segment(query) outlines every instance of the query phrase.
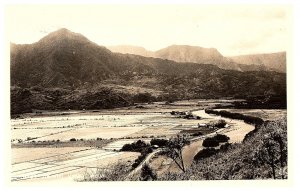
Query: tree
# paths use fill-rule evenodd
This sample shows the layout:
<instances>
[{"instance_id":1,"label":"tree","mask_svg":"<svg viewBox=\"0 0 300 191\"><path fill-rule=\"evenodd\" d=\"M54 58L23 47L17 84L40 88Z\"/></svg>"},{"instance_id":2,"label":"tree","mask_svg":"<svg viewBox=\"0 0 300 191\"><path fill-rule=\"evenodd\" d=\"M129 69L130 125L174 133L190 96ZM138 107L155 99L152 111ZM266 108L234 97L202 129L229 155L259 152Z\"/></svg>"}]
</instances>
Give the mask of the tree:
<instances>
[{"instance_id":1,"label":"tree","mask_svg":"<svg viewBox=\"0 0 300 191\"><path fill-rule=\"evenodd\" d=\"M185 172L185 168L183 158L182 151L184 146L189 144L190 142L187 138L185 134L183 135L178 135L174 138L170 139L166 147L166 152L167 156L171 158L183 172Z\"/></svg>"},{"instance_id":2,"label":"tree","mask_svg":"<svg viewBox=\"0 0 300 191\"><path fill-rule=\"evenodd\" d=\"M269 132L267 131L258 148L257 149L256 156L260 164L266 164L270 166L272 176L275 180L277 178L276 173L277 168L279 167L281 176L282 179L286 178L285 176L284 169L287 164L287 142L286 127L286 123L273 122L268 124L268 128L267 129L271 131Z\"/></svg>"},{"instance_id":3,"label":"tree","mask_svg":"<svg viewBox=\"0 0 300 191\"><path fill-rule=\"evenodd\" d=\"M221 119L217 121L214 126L218 128L224 128L226 124L226 121L222 119Z\"/></svg>"}]
</instances>

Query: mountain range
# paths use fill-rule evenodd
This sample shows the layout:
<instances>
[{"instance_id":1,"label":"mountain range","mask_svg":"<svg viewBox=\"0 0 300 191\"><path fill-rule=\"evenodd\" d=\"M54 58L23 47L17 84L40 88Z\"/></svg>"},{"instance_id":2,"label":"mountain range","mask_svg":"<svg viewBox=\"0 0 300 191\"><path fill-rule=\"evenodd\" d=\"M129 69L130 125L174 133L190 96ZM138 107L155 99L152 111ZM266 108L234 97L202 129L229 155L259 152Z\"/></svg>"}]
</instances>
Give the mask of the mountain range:
<instances>
[{"instance_id":1,"label":"mountain range","mask_svg":"<svg viewBox=\"0 0 300 191\"><path fill-rule=\"evenodd\" d=\"M203 64L212 64L218 66L219 68L232 70L243 71L269 71L286 72L286 53L284 52L265 54L244 55L228 57L224 57L217 49L213 48L205 48L196 46L182 45L174 45L161 49L157 51L149 51L142 47L126 45L121 45L119 46L107 46L107 48L113 52L116 52L124 54L132 54L139 55L147 57L152 57L165 59L172 60L178 62L189 62Z\"/></svg>"},{"instance_id":2,"label":"mountain range","mask_svg":"<svg viewBox=\"0 0 300 191\"><path fill-rule=\"evenodd\" d=\"M286 74L274 71L256 70L256 71L225 69L218 67L219 63L229 68L231 61L224 57L215 49L207 50L201 48L202 56L198 56L202 63L196 63L192 60L184 59L187 54L185 51L175 59L182 59L177 62L173 60L130 54L115 53L106 48L95 43L80 34L72 32L67 29L61 29L49 34L33 44L17 44L11 43L10 52L11 86L11 114L30 112L35 109L95 109L121 107L131 105L135 102L142 102L198 98L214 98L231 97L244 98L248 96L266 95L281 96L286 96ZM166 58L172 55L161 49L158 53ZM215 60L211 61L211 55Z\"/></svg>"}]
</instances>

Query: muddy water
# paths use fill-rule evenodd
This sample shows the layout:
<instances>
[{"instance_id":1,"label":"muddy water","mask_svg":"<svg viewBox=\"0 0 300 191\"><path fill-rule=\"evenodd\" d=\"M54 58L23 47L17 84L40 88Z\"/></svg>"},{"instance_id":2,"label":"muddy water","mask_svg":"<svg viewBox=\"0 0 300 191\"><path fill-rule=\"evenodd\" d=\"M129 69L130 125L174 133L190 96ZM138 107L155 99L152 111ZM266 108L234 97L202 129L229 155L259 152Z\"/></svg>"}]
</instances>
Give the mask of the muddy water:
<instances>
[{"instance_id":1,"label":"muddy water","mask_svg":"<svg viewBox=\"0 0 300 191\"><path fill-rule=\"evenodd\" d=\"M241 120L238 120L226 118L219 116L207 114L204 110L200 110L198 111L194 111L193 114L201 117L203 119L199 122L202 123L208 123L209 121L223 119L230 125L230 127L218 130L218 133L227 135L230 139L229 142L232 143L241 143L247 133L255 129L254 125L252 125L248 124ZM208 135L207 135L197 141L193 142L189 145L185 147L184 148L183 153L183 157L185 164L186 167L190 166L193 161L194 156L201 150L204 149L202 145L203 141L206 137L215 135L217 133L213 133Z\"/></svg>"}]
</instances>

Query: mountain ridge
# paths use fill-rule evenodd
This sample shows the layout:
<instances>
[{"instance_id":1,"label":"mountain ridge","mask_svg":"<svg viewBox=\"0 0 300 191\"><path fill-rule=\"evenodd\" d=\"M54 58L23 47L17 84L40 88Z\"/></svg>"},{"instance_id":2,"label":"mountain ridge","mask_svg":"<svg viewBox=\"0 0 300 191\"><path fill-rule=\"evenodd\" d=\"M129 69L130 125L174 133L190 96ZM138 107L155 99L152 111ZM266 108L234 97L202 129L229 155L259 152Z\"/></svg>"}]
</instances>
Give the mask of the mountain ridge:
<instances>
[{"instance_id":1,"label":"mountain ridge","mask_svg":"<svg viewBox=\"0 0 300 191\"><path fill-rule=\"evenodd\" d=\"M108 46L107 48L113 52L116 52L124 54L134 54L143 56L148 57L153 57L171 60L178 62L189 62L207 64L213 64L223 69L235 70L242 71L274 71L286 73L285 68L286 63L285 59L286 57L285 52L266 53L258 54L250 54L234 56L224 56L215 48L206 48L197 46L185 45L172 45L162 49L155 51L150 51L142 47L137 46L125 45L127 46L120 45L122 46ZM258 62L251 61L251 57L255 57L258 55L276 55L280 53L279 57L284 61L280 61L279 66L274 66L269 62L262 59ZM241 58L246 57L247 59ZM273 62L276 63L276 61Z\"/></svg>"},{"instance_id":2,"label":"mountain ridge","mask_svg":"<svg viewBox=\"0 0 300 191\"><path fill-rule=\"evenodd\" d=\"M263 65L267 67L271 70L282 72L286 73L286 52L282 51L280 52L270 53L252 54L235 56L229 57L231 59L236 62L238 62L247 65Z\"/></svg>"}]
</instances>

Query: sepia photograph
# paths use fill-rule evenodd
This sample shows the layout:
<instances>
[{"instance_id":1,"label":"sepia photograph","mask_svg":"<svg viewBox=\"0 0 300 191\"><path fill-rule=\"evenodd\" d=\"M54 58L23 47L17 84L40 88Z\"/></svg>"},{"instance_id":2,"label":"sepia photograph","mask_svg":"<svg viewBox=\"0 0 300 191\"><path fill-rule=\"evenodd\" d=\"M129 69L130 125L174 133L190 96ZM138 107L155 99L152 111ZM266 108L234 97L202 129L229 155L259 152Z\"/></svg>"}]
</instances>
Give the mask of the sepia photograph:
<instances>
[{"instance_id":1,"label":"sepia photograph","mask_svg":"<svg viewBox=\"0 0 300 191\"><path fill-rule=\"evenodd\" d=\"M37 183L129 181L161 181L260 180L287 181L290 176L287 127L287 78L291 39L291 6L280 4L81 4L17 4L5 6L6 32L9 58L6 64L9 69L10 125L4 128L9 129L10 181L14 183Z\"/></svg>"}]
</instances>

